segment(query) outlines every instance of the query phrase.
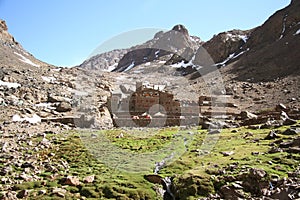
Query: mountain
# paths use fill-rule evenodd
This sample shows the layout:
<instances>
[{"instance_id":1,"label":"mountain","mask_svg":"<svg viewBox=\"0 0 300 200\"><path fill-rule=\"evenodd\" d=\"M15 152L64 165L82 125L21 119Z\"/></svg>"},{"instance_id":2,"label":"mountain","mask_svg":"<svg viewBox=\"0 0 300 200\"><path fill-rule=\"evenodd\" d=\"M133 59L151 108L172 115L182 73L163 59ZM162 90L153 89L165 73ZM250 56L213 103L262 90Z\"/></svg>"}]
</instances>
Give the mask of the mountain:
<instances>
[{"instance_id":1,"label":"mountain","mask_svg":"<svg viewBox=\"0 0 300 200\"><path fill-rule=\"evenodd\" d=\"M265 23L258 27L248 30L235 30L223 32L216 35L208 41L204 42L198 38L194 39L193 36L189 36L188 31L183 25L174 26L173 29L165 33L161 32L157 33L153 39L143 44L127 49L121 50L117 50L95 56L85 62L79 66L84 68L109 69L117 72L132 71L139 65L151 62L165 61L165 65L172 65L176 64L177 69L175 74L187 75L196 72L203 63L202 48L197 53L197 49L201 46L206 50L211 60L209 63L219 67L225 66L230 64L230 73L235 74L239 80L255 79L256 81L267 80L271 80L293 74L299 74L299 21L299 1L292 1L290 5L272 15ZM113 55L109 60L109 55ZM230 63L234 62L234 66ZM189 48L192 51L188 52Z\"/></svg>"},{"instance_id":2,"label":"mountain","mask_svg":"<svg viewBox=\"0 0 300 200\"><path fill-rule=\"evenodd\" d=\"M143 44L128 49L115 51L104 54L97 55L92 58L85 61L80 67L84 68L91 67L102 70L101 64L100 60L104 58L108 61L107 54L113 54L113 63L107 62L103 66L111 66L112 71L117 72L127 72L124 74L111 74L117 78L122 77L122 81L128 84L134 80L140 80L170 85L169 89L174 93L189 98L190 91L198 92L202 94L206 93L202 76L216 70L220 72L226 92L225 93L233 95L240 103L242 107L256 110L274 106L279 102L295 106L298 105L297 100L299 97L299 66L300 60L298 55L300 51L299 38L300 20L299 1L291 1L290 5L278 11L271 16L260 26L247 30L233 30L220 33L215 35L209 40L205 42L193 36L189 36L188 31L183 25L176 25L170 31L157 33L154 38ZM249 81L252 89L247 92L244 83ZM171 84L173 77L184 77L184 79L177 80L175 84ZM266 85L273 88L266 91ZM181 89L186 87L186 91ZM179 87L178 91L174 89ZM131 80L126 82L126 79Z\"/></svg>"},{"instance_id":3,"label":"mountain","mask_svg":"<svg viewBox=\"0 0 300 200\"><path fill-rule=\"evenodd\" d=\"M270 81L279 78L286 77L290 75L300 75L300 70L299 66L300 62L300 37L299 33L300 27L300 1L293 0L290 5L283 9L278 11L274 14L262 25L253 30L243 49L248 51L241 56L239 60L232 65L231 73L236 74L238 80L244 80L251 79L254 81Z\"/></svg>"},{"instance_id":4,"label":"mountain","mask_svg":"<svg viewBox=\"0 0 300 200\"><path fill-rule=\"evenodd\" d=\"M118 49L94 56L90 58L85 61L79 66L83 68L113 71L121 72L126 70L133 62L135 66L156 60L164 60L167 58L161 58L167 55L173 55L175 51L178 53L183 51L188 48L196 51L202 42L198 37L194 36L190 36L187 29L182 25L176 25L171 30L164 33L162 31L155 34L154 38L148 41L143 44L137 45L128 49Z\"/></svg>"}]
</instances>

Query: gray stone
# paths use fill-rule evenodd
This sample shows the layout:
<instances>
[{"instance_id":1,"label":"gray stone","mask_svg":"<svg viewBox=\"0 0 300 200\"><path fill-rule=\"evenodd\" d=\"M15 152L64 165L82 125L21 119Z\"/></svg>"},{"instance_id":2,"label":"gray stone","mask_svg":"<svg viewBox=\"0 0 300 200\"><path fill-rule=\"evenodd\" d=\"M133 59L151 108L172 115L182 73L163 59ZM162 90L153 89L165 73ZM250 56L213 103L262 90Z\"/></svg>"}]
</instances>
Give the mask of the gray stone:
<instances>
[{"instance_id":1,"label":"gray stone","mask_svg":"<svg viewBox=\"0 0 300 200\"><path fill-rule=\"evenodd\" d=\"M271 140L276 138L280 138L281 137L277 135L276 131L272 130L271 130L268 135L263 139L267 140Z\"/></svg>"}]
</instances>

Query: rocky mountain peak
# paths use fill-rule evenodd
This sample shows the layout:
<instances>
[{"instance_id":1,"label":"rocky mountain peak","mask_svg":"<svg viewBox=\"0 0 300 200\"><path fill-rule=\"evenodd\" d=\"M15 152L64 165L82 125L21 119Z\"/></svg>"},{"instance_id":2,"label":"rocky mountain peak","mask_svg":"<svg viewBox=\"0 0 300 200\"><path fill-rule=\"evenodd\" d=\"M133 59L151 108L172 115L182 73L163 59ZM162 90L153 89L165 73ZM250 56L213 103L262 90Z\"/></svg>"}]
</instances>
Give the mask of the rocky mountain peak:
<instances>
[{"instance_id":1,"label":"rocky mountain peak","mask_svg":"<svg viewBox=\"0 0 300 200\"><path fill-rule=\"evenodd\" d=\"M172 28L173 31L177 31L182 33L186 35L189 35L188 31L184 25L180 24L176 25Z\"/></svg>"},{"instance_id":2,"label":"rocky mountain peak","mask_svg":"<svg viewBox=\"0 0 300 200\"><path fill-rule=\"evenodd\" d=\"M13 36L8 33L8 28L5 21L0 19L0 42L2 43L6 43L8 45L18 45L18 42L16 42Z\"/></svg>"},{"instance_id":3,"label":"rocky mountain peak","mask_svg":"<svg viewBox=\"0 0 300 200\"><path fill-rule=\"evenodd\" d=\"M8 29L5 21L4 20L0 20L0 31L7 31Z\"/></svg>"},{"instance_id":4,"label":"rocky mountain peak","mask_svg":"<svg viewBox=\"0 0 300 200\"><path fill-rule=\"evenodd\" d=\"M112 71L121 72L125 70L127 71L135 66L155 60L166 61L164 56L173 54L175 52L181 54L187 48L195 52L202 43L201 39L195 36L190 36L187 29L184 25L179 24L174 26L171 30L165 32L161 31L157 32L152 39L142 44L131 47L131 48L119 50L115 50L97 55L90 58L80 65L80 67L91 69L99 69L103 71Z\"/></svg>"}]
</instances>

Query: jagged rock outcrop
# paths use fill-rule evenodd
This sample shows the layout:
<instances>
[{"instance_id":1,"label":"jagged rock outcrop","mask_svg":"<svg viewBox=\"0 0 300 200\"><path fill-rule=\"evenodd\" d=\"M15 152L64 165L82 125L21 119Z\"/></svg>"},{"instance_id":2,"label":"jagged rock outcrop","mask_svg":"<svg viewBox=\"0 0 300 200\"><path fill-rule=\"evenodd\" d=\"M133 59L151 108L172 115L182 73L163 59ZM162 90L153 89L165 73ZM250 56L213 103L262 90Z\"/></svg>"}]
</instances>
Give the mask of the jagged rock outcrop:
<instances>
[{"instance_id":1,"label":"jagged rock outcrop","mask_svg":"<svg viewBox=\"0 0 300 200\"><path fill-rule=\"evenodd\" d=\"M141 45L135 47L126 54L123 57L118 64L118 65L114 71L118 72L127 71L141 64L154 61L155 60L167 61L171 57L162 58L167 55L179 55L187 49L194 51L196 51L200 44L200 40L196 40L196 39L189 36L188 30L182 25L175 25L171 30L164 33L163 32L159 32L155 35L153 39Z\"/></svg>"},{"instance_id":2,"label":"jagged rock outcrop","mask_svg":"<svg viewBox=\"0 0 300 200\"><path fill-rule=\"evenodd\" d=\"M92 56L92 57L84 61L83 63L78 66L86 69L106 71L111 71L116 68L118 64L121 59L128 51L128 49L118 49L114 50L100 54Z\"/></svg>"},{"instance_id":3,"label":"jagged rock outcrop","mask_svg":"<svg viewBox=\"0 0 300 200\"><path fill-rule=\"evenodd\" d=\"M5 21L4 20L0 20L0 40L2 44L6 43L6 45L19 45L18 42L16 42L13 36L8 33L8 28Z\"/></svg>"},{"instance_id":4,"label":"jagged rock outcrop","mask_svg":"<svg viewBox=\"0 0 300 200\"><path fill-rule=\"evenodd\" d=\"M251 30L244 31L240 30L234 30L230 31L224 32L218 34L208 41L203 44L203 46L214 61L216 63L221 63L223 62L232 54L238 55L239 52L243 51L243 46L247 41L251 33ZM196 56L196 60L198 59Z\"/></svg>"}]
</instances>

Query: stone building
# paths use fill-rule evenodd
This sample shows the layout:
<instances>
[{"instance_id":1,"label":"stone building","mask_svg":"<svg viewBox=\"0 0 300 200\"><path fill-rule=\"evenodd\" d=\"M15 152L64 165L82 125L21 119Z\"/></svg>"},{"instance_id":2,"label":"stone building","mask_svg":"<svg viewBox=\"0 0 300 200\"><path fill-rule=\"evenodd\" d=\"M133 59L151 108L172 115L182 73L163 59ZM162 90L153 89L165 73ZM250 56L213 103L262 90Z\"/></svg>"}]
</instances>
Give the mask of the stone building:
<instances>
[{"instance_id":1,"label":"stone building","mask_svg":"<svg viewBox=\"0 0 300 200\"><path fill-rule=\"evenodd\" d=\"M198 102L185 100L180 101L174 98L173 94L164 90L165 86L161 85L155 85L138 82L136 84L136 90L130 94L125 95L122 93L112 93L110 100L110 107L116 126L166 126L189 125L199 125L200 116L217 116L234 115L238 113L235 105L231 98L227 95L211 96L199 96Z\"/></svg>"}]
</instances>

